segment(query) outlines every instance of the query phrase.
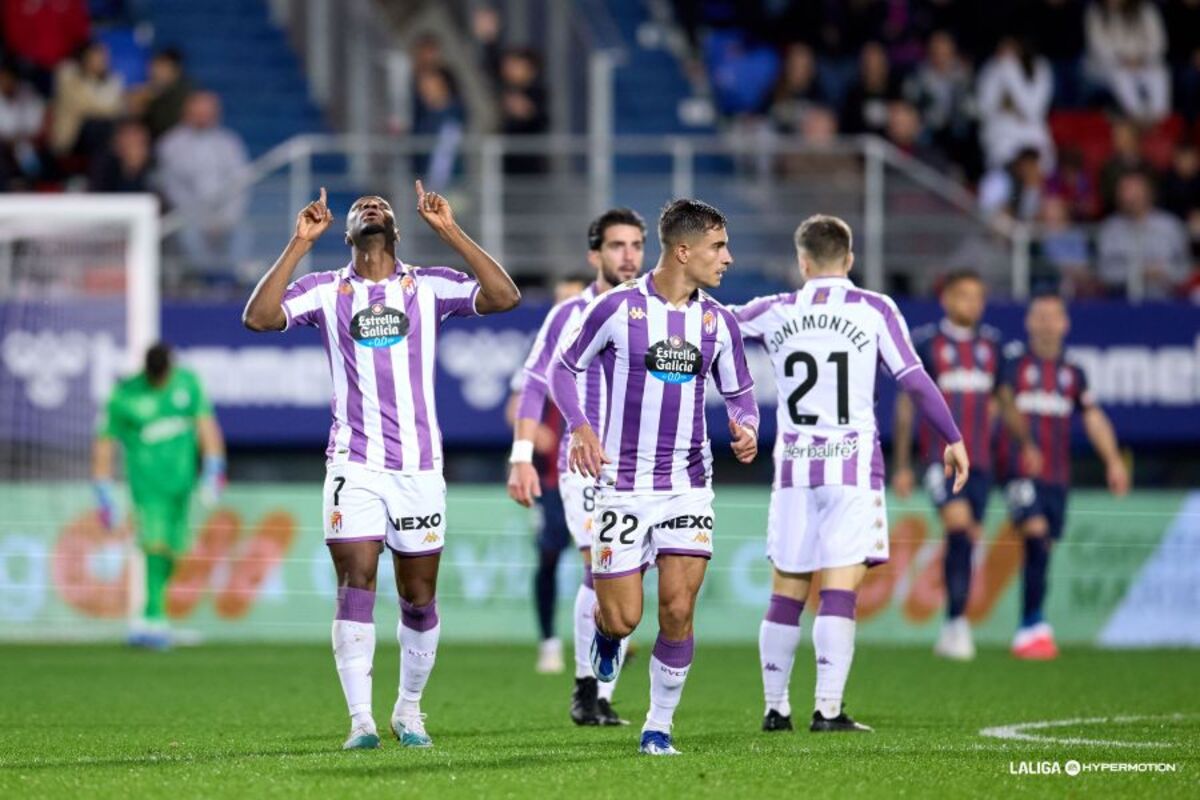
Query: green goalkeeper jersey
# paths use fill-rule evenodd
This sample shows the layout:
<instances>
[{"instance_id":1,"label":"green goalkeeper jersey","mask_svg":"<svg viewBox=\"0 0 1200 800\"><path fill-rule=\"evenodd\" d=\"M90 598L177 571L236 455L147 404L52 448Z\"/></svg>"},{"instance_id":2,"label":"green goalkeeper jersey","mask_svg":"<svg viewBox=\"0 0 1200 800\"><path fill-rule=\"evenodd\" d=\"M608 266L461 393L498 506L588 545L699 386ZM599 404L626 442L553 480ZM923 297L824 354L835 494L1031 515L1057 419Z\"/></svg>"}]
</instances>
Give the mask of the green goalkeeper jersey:
<instances>
[{"instance_id":1,"label":"green goalkeeper jersey","mask_svg":"<svg viewBox=\"0 0 1200 800\"><path fill-rule=\"evenodd\" d=\"M99 434L118 440L124 448L127 478L135 501L182 494L192 491L198 475L198 444L197 419L212 415L212 409L195 373L177 367L172 368L163 386L152 386L143 372L119 382L109 400L99 423Z\"/></svg>"}]
</instances>

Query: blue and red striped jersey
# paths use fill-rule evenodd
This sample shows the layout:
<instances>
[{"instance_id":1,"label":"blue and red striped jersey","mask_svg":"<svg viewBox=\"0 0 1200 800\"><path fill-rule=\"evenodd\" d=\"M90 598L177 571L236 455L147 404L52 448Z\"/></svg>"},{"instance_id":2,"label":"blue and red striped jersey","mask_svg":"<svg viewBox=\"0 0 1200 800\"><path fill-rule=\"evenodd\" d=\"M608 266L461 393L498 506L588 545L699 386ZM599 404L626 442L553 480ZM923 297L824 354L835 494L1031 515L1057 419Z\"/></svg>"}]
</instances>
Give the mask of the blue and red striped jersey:
<instances>
[{"instance_id":1,"label":"blue and red striped jersey","mask_svg":"<svg viewBox=\"0 0 1200 800\"><path fill-rule=\"evenodd\" d=\"M992 396L998 383L1002 359L999 332L986 324L973 329L956 326L945 318L938 323L923 326L913 331L914 346L927 371L940 389L963 436L972 469L990 470L992 459L992 431L993 423ZM922 463L941 463L941 441L927 421L918 417L917 424L918 453Z\"/></svg>"},{"instance_id":2,"label":"blue and red striped jersey","mask_svg":"<svg viewBox=\"0 0 1200 800\"><path fill-rule=\"evenodd\" d=\"M1021 463L1019 445L1002 425L999 435L1000 466L1007 478L1019 477L1034 478L1050 484L1065 486L1070 482L1071 421L1075 413L1091 407L1094 403L1089 391L1085 371L1061 355L1053 359L1042 359L1030 352L1022 342L1013 342L1005 347L1001 384L1011 388L1017 408L1027 422L1032 439L1042 454L1042 469L1039 475L1027 475Z\"/></svg>"}]
</instances>

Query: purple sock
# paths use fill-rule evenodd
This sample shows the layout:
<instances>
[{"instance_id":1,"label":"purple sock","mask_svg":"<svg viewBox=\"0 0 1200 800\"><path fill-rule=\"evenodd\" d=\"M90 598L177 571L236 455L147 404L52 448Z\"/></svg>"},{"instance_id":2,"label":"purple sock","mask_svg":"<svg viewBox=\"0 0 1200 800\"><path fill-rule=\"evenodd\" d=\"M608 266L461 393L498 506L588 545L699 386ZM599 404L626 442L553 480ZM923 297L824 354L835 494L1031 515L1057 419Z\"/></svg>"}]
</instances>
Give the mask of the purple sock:
<instances>
[{"instance_id":1,"label":"purple sock","mask_svg":"<svg viewBox=\"0 0 1200 800\"><path fill-rule=\"evenodd\" d=\"M371 590L359 589L346 586L338 587L335 619L340 620L364 623L373 623L373 610L375 602L376 593Z\"/></svg>"}]
</instances>

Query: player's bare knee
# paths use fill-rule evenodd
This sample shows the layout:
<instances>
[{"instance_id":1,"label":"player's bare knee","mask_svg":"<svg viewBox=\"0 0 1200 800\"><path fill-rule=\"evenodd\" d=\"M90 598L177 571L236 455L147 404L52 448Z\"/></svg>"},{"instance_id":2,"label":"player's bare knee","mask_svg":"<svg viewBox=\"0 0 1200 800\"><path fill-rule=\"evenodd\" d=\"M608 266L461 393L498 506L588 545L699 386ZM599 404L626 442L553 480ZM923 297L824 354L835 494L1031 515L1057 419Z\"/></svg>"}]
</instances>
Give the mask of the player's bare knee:
<instances>
[{"instance_id":1,"label":"player's bare knee","mask_svg":"<svg viewBox=\"0 0 1200 800\"><path fill-rule=\"evenodd\" d=\"M686 594L660 600L659 611L659 628L671 638L671 634L681 631L687 631L691 629L694 611L694 600ZM677 636L673 638L681 638Z\"/></svg>"},{"instance_id":2,"label":"player's bare knee","mask_svg":"<svg viewBox=\"0 0 1200 800\"><path fill-rule=\"evenodd\" d=\"M623 607L617 603L607 606L601 605L597 620L604 633L610 637L623 638L631 635L640 622L640 611L635 607Z\"/></svg>"}]
</instances>

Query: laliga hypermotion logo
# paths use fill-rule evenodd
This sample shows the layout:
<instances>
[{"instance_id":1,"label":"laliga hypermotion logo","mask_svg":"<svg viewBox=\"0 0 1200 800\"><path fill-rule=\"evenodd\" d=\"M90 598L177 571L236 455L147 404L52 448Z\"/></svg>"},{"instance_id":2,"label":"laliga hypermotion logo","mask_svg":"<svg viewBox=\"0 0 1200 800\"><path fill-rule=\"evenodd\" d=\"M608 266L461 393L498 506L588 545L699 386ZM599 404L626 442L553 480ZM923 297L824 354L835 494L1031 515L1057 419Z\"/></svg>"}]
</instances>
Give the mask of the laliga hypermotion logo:
<instances>
[{"instance_id":1,"label":"laliga hypermotion logo","mask_svg":"<svg viewBox=\"0 0 1200 800\"><path fill-rule=\"evenodd\" d=\"M87 368L89 357L89 336L81 331L54 332L50 330L36 331L14 330L6 335L0 345L0 358L8 372L25 383L25 395L30 404L41 409L54 409L63 406L68 397L71 381L82 375Z\"/></svg>"},{"instance_id":2,"label":"laliga hypermotion logo","mask_svg":"<svg viewBox=\"0 0 1200 800\"><path fill-rule=\"evenodd\" d=\"M459 381L463 400L474 409L490 410L499 406L507 397L510 377L521 367L529 348L532 336L522 331L511 329L491 328L471 331L459 330L447 331L442 337L437 352L437 358L442 367Z\"/></svg>"}]
</instances>

